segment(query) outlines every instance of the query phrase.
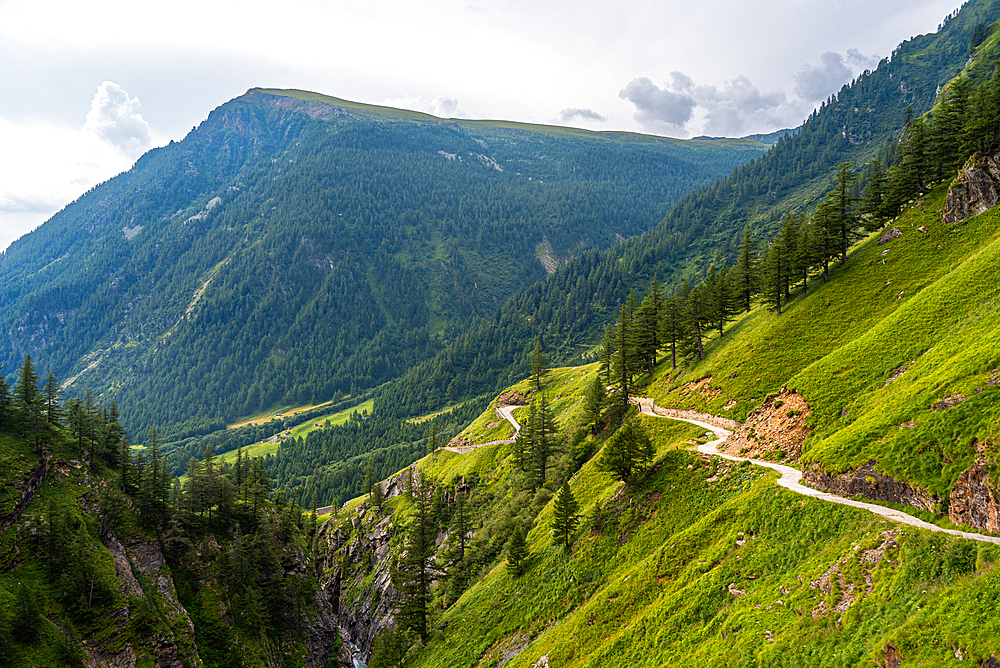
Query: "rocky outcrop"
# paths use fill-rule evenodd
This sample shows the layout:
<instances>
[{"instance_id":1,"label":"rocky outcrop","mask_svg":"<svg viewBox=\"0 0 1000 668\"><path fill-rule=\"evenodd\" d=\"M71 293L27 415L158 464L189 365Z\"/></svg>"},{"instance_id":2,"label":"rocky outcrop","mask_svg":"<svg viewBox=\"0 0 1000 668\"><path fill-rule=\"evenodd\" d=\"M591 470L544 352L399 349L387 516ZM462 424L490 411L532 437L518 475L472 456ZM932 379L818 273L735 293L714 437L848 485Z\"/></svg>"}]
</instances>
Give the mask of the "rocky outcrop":
<instances>
[{"instance_id":1,"label":"rocky outcrop","mask_svg":"<svg viewBox=\"0 0 1000 668\"><path fill-rule=\"evenodd\" d=\"M803 442L809 434L806 423L811 411L800 393L783 388L777 397L770 397L749 415L745 423L736 430L733 435L723 446L723 451L732 454L770 460L788 458L796 461L800 456Z\"/></svg>"},{"instance_id":2,"label":"rocky outcrop","mask_svg":"<svg viewBox=\"0 0 1000 668\"><path fill-rule=\"evenodd\" d=\"M803 482L812 487L832 492L845 497L861 497L877 501L905 504L919 509L934 512L940 500L929 492L876 471L876 460L872 459L863 466L839 475L826 473L817 465L803 471Z\"/></svg>"},{"instance_id":3,"label":"rocky outcrop","mask_svg":"<svg viewBox=\"0 0 1000 668\"><path fill-rule=\"evenodd\" d=\"M884 659L880 666L887 668L901 668L903 662L903 658L900 654L898 649L893 644L886 644L884 650Z\"/></svg>"},{"instance_id":4,"label":"rocky outcrop","mask_svg":"<svg viewBox=\"0 0 1000 668\"><path fill-rule=\"evenodd\" d=\"M1000 533L1000 499L995 491L995 482L991 481L988 463L983 457L977 457L971 468L961 474L956 481L950 494L949 513L949 520L954 523L969 526L979 530L996 533Z\"/></svg>"},{"instance_id":5,"label":"rocky outcrop","mask_svg":"<svg viewBox=\"0 0 1000 668\"><path fill-rule=\"evenodd\" d=\"M10 513L0 518L0 532L5 530L18 520L20 516L31 502L36 491L50 471L50 457L46 454L43 459L27 478L20 483L13 484L15 488L21 489L21 497Z\"/></svg>"},{"instance_id":6,"label":"rocky outcrop","mask_svg":"<svg viewBox=\"0 0 1000 668\"><path fill-rule=\"evenodd\" d=\"M891 241L902 237L902 232L897 226L884 231L876 245L881 246Z\"/></svg>"},{"instance_id":7,"label":"rocky outcrop","mask_svg":"<svg viewBox=\"0 0 1000 668\"><path fill-rule=\"evenodd\" d=\"M954 224L993 208L1000 199L1000 156L993 154L982 156L972 156L963 167L949 189L942 218L945 223Z\"/></svg>"},{"instance_id":8,"label":"rocky outcrop","mask_svg":"<svg viewBox=\"0 0 1000 668\"><path fill-rule=\"evenodd\" d=\"M366 532L358 534L342 548L349 564L359 566L350 568L342 576L340 607L338 613L340 627L345 633L350 644L366 659L370 654L373 641L383 630L395 628L394 608L401 596L391 582L392 558L389 550L393 527L390 515L381 519ZM358 529L362 529L364 519L371 509L358 507L360 517L355 519ZM365 578L369 571L366 565L370 559L372 578Z\"/></svg>"},{"instance_id":9,"label":"rocky outcrop","mask_svg":"<svg viewBox=\"0 0 1000 668\"><path fill-rule=\"evenodd\" d=\"M497 399L497 407L516 406L522 406L530 403L535 390L532 388L523 393L515 389L510 389L499 395Z\"/></svg>"},{"instance_id":10,"label":"rocky outcrop","mask_svg":"<svg viewBox=\"0 0 1000 668\"><path fill-rule=\"evenodd\" d=\"M332 664L331 659L336 659L342 666L353 666L350 653L345 644L341 645L339 653L334 652L333 647L340 633L337 613L340 579L336 578L317 588L314 598L313 613L304 629L306 645L306 663L309 668L324 668Z\"/></svg>"},{"instance_id":11,"label":"rocky outcrop","mask_svg":"<svg viewBox=\"0 0 1000 668\"><path fill-rule=\"evenodd\" d=\"M144 642L140 653L152 653L156 667L177 668L203 665L195 643L194 627L186 611L178 600L172 579L162 554L155 542L131 539L124 544L113 534L102 536L102 542L113 558L120 592L124 599L135 597L141 599L167 623L168 629L149 638L135 638ZM137 661L137 651L132 642L119 643L119 634L126 632L131 613L128 605L111 612L109 616L120 621L118 633L102 639L101 643L84 647L92 665L133 668ZM144 590L141 578L147 585Z\"/></svg>"}]
</instances>

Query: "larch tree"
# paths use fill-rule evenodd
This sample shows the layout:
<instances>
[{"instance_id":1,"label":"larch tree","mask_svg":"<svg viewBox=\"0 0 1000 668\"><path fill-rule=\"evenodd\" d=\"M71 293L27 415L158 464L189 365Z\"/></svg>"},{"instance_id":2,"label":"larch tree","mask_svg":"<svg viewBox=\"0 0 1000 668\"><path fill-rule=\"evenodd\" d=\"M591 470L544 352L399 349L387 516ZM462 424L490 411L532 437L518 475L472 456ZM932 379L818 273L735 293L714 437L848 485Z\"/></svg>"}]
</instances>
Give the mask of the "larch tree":
<instances>
[{"instance_id":1,"label":"larch tree","mask_svg":"<svg viewBox=\"0 0 1000 668\"><path fill-rule=\"evenodd\" d=\"M38 376L30 355L25 355L23 365L19 367L14 389L14 406L19 418L21 438L32 436L34 443L34 452L40 452L40 429L43 418L43 401L38 384Z\"/></svg>"},{"instance_id":2,"label":"larch tree","mask_svg":"<svg viewBox=\"0 0 1000 668\"><path fill-rule=\"evenodd\" d=\"M579 505L566 479L563 483L556 496L554 503L554 516L552 522L552 530L554 543L567 549L570 547L573 534L579 522Z\"/></svg>"},{"instance_id":3,"label":"larch tree","mask_svg":"<svg viewBox=\"0 0 1000 668\"><path fill-rule=\"evenodd\" d=\"M752 300L756 292L758 280L758 239L754 236L750 226L745 226L743 238L741 243L736 264L734 265L739 302L747 313L750 311Z\"/></svg>"},{"instance_id":4,"label":"larch tree","mask_svg":"<svg viewBox=\"0 0 1000 668\"><path fill-rule=\"evenodd\" d=\"M402 595L396 615L397 623L403 628L426 640L428 636L428 608L430 603L431 569L431 558L434 553L436 534L432 508L434 495L434 487L425 478L413 489L414 510L406 541L405 550L398 560L392 574L395 587Z\"/></svg>"},{"instance_id":5,"label":"larch tree","mask_svg":"<svg viewBox=\"0 0 1000 668\"><path fill-rule=\"evenodd\" d=\"M520 577L523 573L524 565L527 558L528 552L523 528L520 525L516 525L507 546L507 567L514 577Z\"/></svg>"}]
</instances>

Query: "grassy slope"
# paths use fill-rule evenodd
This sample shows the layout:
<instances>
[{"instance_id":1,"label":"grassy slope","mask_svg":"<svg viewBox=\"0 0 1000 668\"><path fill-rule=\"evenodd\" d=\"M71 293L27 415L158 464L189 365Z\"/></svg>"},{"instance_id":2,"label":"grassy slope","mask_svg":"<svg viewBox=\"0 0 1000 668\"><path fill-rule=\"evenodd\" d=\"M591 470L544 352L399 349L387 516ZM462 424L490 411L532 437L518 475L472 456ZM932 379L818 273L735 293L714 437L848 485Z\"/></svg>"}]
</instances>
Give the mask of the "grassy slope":
<instances>
[{"instance_id":1,"label":"grassy slope","mask_svg":"<svg viewBox=\"0 0 1000 668\"><path fill-rule=\"evenodd\" d=\"M939 495L946 494L960 472L970 465L975 454L974 439L996 438L995 422L998 388L988 385L990 372L1000 366L996 270L1000 257L1000 213L992 211L952 227L939 221L945 190L942 186L915 204L894 223L904 236L879 247L877 233L862 243L824 286L814 278L808 298L795 297L779 317L759 307L708 348L706 358L672 381L666 368L656 374L647 391L663 405L690 407L742 419L768 395L785 386L802 392L813 411L811 424L816 431L806 444L804 462L816 461L829 470L841 471L875 457L883 471L927 488ZM711 397L685 391L684 383L710 376L719 393ZM952 392L970 398L953 409L934 411L930 406ZM911 361L913 365L894 383L887 379Z\"/></svg>"},{"instance_id":2,"label":"grassy slope","mask_svg":"<svg viewBox=\"0 0 1000 668\"><path fill-rule=\"evenodd\" d=\"M660 465L641 490L631 493L589 461L572 477L571 486L586 515L571 556L550 545L551 500L540 511L527 538L531 551L527 573L514 579L501 561L433 622L440 630L407 666L496 666L505 654L523 646L504 666L529 667L547 653L552 666L663 665L871 665L891 642L914 665L949 665L957 648L978 661L1000 650L1000 632L989 602L1000 590L999 549L898 527L866 512L800 497L775 486L773 476L753 467L706 460L680 448L702 432L686 424L640 416L655 438ZM442 451L420 462L421 470L440 481L474 474L480 485L501 487L516 476L509 447L493 446L462 456ZM840 574L828 592L811 585L836 565ZM889 537L897 542L878 565L867 560ZM830 612L852 596L856 598L844 611ZM480 518L494 514L496 507L479 508Z\"/></svg>"}]
</instances>

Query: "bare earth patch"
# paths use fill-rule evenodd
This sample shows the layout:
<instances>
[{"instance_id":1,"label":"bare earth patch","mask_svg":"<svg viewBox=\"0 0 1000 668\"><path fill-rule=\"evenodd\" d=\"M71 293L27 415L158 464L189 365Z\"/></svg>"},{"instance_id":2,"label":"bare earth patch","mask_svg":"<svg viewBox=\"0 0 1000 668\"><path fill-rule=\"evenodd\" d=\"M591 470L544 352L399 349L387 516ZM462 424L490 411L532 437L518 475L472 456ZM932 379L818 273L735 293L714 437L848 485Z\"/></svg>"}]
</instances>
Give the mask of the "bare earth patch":
<instances>
[{"instance_id":1,"label":"bare earth patch","mask_svg":"<svg viewBox=\"0 0 1000 668\"><path fill-rule=\"evenodd\" d=\"M783 389L779 396L769 398L749 415L747 420L723 446L723 451L729 454L769 460L788 458L796 461L801 454L802 443L809 434L806 424L810 410L801 394Z\"/></svg>"}]
</instances>

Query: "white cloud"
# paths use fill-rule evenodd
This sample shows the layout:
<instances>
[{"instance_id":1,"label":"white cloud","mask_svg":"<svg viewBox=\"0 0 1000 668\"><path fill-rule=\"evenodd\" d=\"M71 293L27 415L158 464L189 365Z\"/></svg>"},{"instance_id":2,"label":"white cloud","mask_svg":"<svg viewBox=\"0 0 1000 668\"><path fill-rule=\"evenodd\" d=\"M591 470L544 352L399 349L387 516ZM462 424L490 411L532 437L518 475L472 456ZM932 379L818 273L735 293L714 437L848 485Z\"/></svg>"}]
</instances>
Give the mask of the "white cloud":
<instances>
[{"instance_id":1,"label":"white cloud","mask_svg":"<svg viewBox=\"0 0 1000 668\"><path fill-rule=\"evenodd\" d=\"M558 122L563 123L568 123L577 120L603 122L608 120L607 116L602 115L597 112L590 109L582 108L566 108L561 111L559 115Z\"/></svg>"},{"instance_id":2,"label":"white cloud","mask_svg":"<svg viewBox=\"0 0 1000 668\"><path fill-rule=\"evenodd\" d=\"M131 167L138 155L153 144L153 136L149 127L137 112L138 100L132 98L116 84L107 81L98 88L85 122L79 127L32 120L8 121L0 116L0 149L5 157L0 163L0 251L13 241L36 227L89 188Z\"/></svg>"},{"instance_id":3,"label":"white cloud","mask_svg":"<svg viewBox=\"0 0 1000 668\"><path fill-rule=\"evenodd\" d=\"M137 98L132 98L116 83L106 80L98 89L93 99L83 129L118 149L124 154L136 159L152 145L152 133L148 124L137 111L141 101Z\"/></svg>"},{"instance_id":4,"label":"white cloud","mask_svg":"<svg viewBox=\"0 0 1000 668\"><path fill-rule=\"evenodd\" d=\"M419 96L404 95L403 97L383 100L381 104L385 106L411 110L429 114L442 118L467 118L466 113L459 109L459 104L456 99L443 95L438 96L429 101Z\"/></svg>"}]
</instances>

